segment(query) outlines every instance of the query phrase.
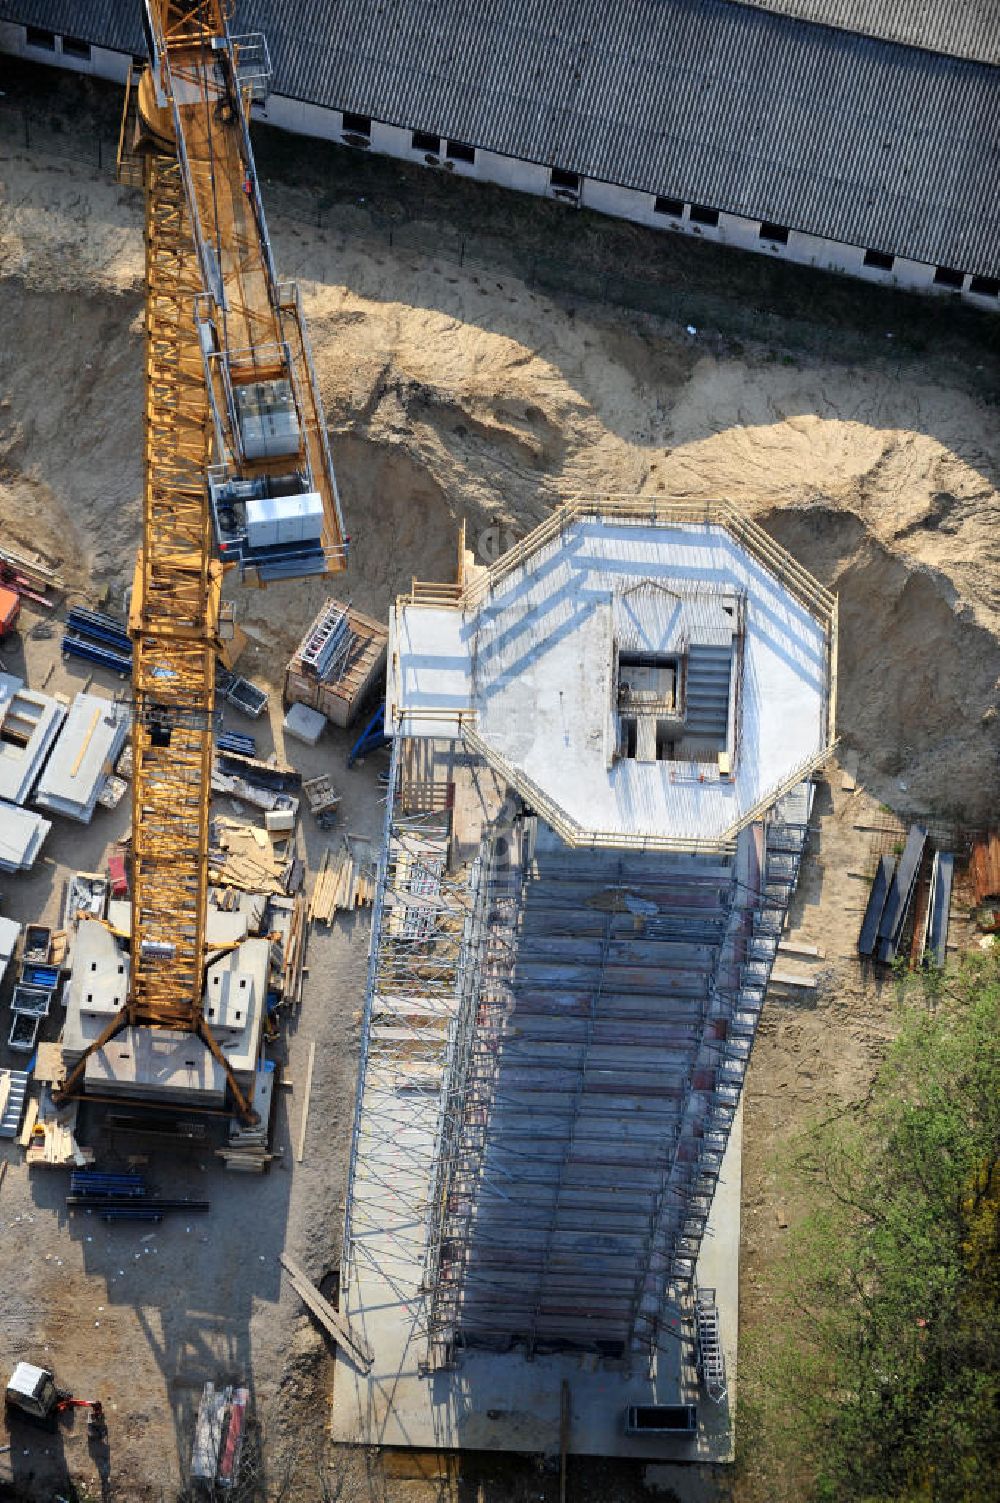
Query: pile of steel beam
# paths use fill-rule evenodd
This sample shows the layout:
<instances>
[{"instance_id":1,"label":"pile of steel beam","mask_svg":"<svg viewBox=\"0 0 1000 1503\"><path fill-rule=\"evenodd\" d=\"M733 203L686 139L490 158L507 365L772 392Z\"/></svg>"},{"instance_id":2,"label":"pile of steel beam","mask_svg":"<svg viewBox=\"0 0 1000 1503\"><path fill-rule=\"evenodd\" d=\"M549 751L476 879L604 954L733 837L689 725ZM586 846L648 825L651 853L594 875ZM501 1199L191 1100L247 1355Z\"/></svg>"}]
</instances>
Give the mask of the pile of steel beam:
<instances>
[{"instance_id":1,"label":"pile of steel beam","mask_svg":"<svg viewBox=\"0 0 1000 1503\"><path fill-rule=\"evenodd\" d=\"M144 1179L136 1174L107 1173L90 1170L71 1173L70 1193L66 1197L67 1208L95 1212L105 1221L141 1220L146 1221L161 1221L164 1213L182 1210L186 1213L207 1212L210 1208L209 1201L175 1197L151 1196Z\"/></svg>"},{"instance_id":2,"label":"pile of steel beam","mask_svg":"<svg viewBox=\"0 0 1000 1503\"><path fill-rule=\"evenodd\" d=\"M910 829L906 843L897 863L889 856L881 856L864 916L858 943L859 954L864 958L874 958L883 964L893 964L900 951L903 935L912 905L927 840L927 829L916 823Z\"/></svg>"},{"instance_id":3,"label":"pile of steel beam","mask_svg":"<svg viewBox=\"0 0 1000 1503\"><path fill-rule=\"evenodd\" d=\"M130 674L132 665L132 644L122 623L111 617L83 607L75 607L70 610L62 643L63 654L77 656L120 673Z\"/></svg>"}]
</instances>

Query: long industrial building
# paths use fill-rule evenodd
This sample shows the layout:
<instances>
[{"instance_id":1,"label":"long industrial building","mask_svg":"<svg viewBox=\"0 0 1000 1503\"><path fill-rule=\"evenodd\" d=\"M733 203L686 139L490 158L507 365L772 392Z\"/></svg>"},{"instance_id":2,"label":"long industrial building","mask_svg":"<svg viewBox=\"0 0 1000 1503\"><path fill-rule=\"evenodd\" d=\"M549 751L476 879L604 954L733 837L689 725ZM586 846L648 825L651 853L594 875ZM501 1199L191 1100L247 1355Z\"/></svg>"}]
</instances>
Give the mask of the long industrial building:
<instances>
[{"instance_id":1,"label":"long industrial building","mask_svg":"<svg viewBox=\"0 0 1000 1503\"><path fill-rule=\"evenodd\" d=\"M836 600L734 507L635 499L569 502L488 570L463 569L454 585L416 585L392 612L387 707L393 738L385 843L376 898L341 1273L340 1309L374 1358L370 1367L340 1350L334 1392L334 1433L341 1439L388 1445L546 1450L562 1432L569 1452L730 1460L736 1371L740 1099L745 1072L807 833L814 771L834 739Z\"/></svg>"},{"instance_id":2,"label":"long industrial building","mask_svg":"<svg viewBox=\"0 0 1000 1503\"><path fill-rule=\"evenodd\" d=\"M388 8L379 0L237 0L234 30L266 36L273 63L273 93L254 113L274 125L445 171L553 198L676 232L894 285L959 295L982 309L1000 310L1000 228L995 165L1000 143L1000 21L995 0L917 6L904 0L601 0L497 0L473 8L459 0L405 0ZM122 81L145 44L136 0L0 0L0 51Z\"/></svg>"}]
</instances>

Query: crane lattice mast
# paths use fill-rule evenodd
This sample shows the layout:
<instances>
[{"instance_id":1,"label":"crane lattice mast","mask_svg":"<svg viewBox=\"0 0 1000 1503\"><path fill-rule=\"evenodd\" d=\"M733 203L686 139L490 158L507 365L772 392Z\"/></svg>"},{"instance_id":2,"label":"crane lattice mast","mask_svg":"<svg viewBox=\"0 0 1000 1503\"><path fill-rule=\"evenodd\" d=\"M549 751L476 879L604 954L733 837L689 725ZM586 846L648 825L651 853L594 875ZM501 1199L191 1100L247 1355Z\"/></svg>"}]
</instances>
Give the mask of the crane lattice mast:
<instances>
[{"instance_id":1,"label":"crane lattice mast","mask_svg":"<svg viewBox=\"0 0 1000 1503\"><path fill-rule=\"evenodd\" d=\"M266 91L269 69L264 39L231 37L227 9L217 0L147 0L145 14L150 63L127 93L118 166L124 178L140 173L145 193L146 305L145 471L142 545L137 559L129 618L133 649L133 753L131 959L127 1003L76 1064L60 1094L71 1095L82 1081L88 1056L129 1025L197 1032L224 1069L240 1115L253 1113L204 1017L209 831L216 658L233 618L221 599L224 568L235 567L259 581L344 569L347 547L324 417L297 290L276 278L246 121L251 101Z\"/></svg>"}]
</instances>

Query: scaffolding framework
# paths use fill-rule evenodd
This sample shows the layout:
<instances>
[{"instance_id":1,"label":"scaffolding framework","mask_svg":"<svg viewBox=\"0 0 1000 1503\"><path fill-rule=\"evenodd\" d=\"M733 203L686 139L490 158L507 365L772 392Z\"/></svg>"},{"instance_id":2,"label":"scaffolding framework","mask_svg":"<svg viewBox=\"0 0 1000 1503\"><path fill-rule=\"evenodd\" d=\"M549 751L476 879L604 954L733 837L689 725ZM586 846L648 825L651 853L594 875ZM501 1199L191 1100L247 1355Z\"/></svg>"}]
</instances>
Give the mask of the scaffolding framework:
<instances>
[{"instance_id":1,"label":"scaffolding framework","mask_svg":"<svg viewBox=\"0 0 1000 1503\"><path fill-rule=\"evenodd\" d=\"M423 1264L432 1183L433 1151L441 1124L451 1118L439 1108L460 1000L477 973L477 951L481 941L480 866L453 875L447 868L450 822L447 812L410 810L401 778L401 737L392 746L384 839L376 887L357 1100L351 1147L342 1275L347 1288L353 1260L377 1262L393 1285ZM405 1292L416 1300L422 1284L418 1273ZM386 1218L386 1196L395 1212Z\"/></svg>"},{"instance_id":2,"label":"scaffolding framework","mask_svg":"<svg viewBox=\"0 0 1000 1503\"><path fill-rule=\"evenodd\" d=\"M449 814L408 812L399 773L407 738L394 741L385 845L379 879L344 1249L346 1281L354 1258L372 1261L419 1314L427 1370L452 1367L464 1348L585 1349L628 1366L647 1361L665 1328L682 1338L696 1335L695 1271L807 829L811 786L799 786L731 849L716 854L573 852L511 796L468 867L448 872Z\"/></svg>"}]
</instances>

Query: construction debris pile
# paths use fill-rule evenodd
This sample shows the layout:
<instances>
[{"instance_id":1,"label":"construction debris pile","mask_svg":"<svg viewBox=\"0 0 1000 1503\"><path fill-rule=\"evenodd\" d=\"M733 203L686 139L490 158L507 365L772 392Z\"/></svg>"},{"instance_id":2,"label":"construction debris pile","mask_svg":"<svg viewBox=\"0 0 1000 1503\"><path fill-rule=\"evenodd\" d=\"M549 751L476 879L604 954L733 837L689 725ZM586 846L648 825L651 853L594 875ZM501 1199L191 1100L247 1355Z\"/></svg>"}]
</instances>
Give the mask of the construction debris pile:
<instances>
[{"instance_id":1,"label":"construction debris pile","mask_svg":"<svg viewBox=\"0 0 1000 1503\"><path fill-rule=\"evenodd\" d=\"M292 825L298 808L298 800L295 792L301 784L301 775L293 768L284 764L278 764L276 758L265 761L219 744L213 760L212 787L213 794L224 794L271 814L282 813L291 817Z\"/></svg>"},{"instance_id":2,"label":"construction debris pile","mask_svg":"<svg viewBox=\"0 0 1000 1503\"><path fill-rule=\"evenodd\" d=\"M292 828L260 827L237 818L218 815L213 818L209 873L210 880L214 885L273 895L293 893L301 887L303 871L301 862L293 854Z\"/></svg>"}]
</instances>

